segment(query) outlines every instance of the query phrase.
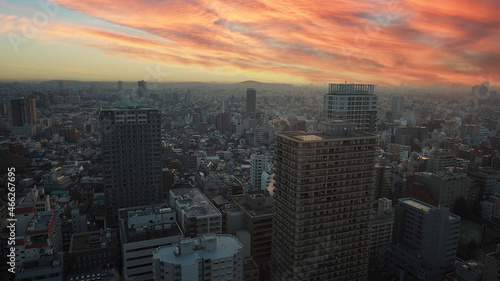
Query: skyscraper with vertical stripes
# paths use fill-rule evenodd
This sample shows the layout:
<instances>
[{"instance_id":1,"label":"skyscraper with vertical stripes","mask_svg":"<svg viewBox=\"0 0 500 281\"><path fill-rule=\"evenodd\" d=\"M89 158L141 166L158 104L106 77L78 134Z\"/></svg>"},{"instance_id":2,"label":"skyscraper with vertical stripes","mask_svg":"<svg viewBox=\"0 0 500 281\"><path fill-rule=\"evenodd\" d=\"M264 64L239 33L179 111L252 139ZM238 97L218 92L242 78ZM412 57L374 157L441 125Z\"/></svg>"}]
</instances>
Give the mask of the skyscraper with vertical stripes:
<instances>
[{"instance_id":1,"label":"skyscraper with vertical stripes","mask_svg":"<svg viewBox=\"0 0 500 281\"><path fill-rule=\"evenodd\" d=\"M372 212L374 169L377 136L356 130L356 124L334 123L324 126L323 132L310 133L298 132L283 132L276 135L274 160L275 164L271 270L271 276L273 281L290 280L304 281L321 280L367 280L370 246L370 236Z\"/></svg>"},{"instance_id":2,"label":"skyscraper with vertical stripes","mask_svg":"<svg viewBox=\"0 0 500 281\"><path fill-rule=\"evenodd\" d=\"M102 166L105 198L106 221L108 226L116 226L118 222L118 209L160 203L163 197L162 190L162 162L161 145L160 112L155 108L140 107L138 103L128 102L122 102L115 108L103 108L100 113Z\"/></svg>"}]
</instances>

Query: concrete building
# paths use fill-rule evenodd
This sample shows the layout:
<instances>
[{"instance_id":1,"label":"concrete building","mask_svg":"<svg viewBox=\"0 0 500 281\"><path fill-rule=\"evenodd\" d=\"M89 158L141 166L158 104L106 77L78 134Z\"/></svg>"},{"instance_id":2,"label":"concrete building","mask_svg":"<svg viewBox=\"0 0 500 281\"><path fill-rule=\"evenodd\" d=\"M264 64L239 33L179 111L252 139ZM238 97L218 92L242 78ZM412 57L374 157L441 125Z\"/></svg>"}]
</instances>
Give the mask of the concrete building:
<instances>
[{"instance_id":1,"label":"concrete building","mask_svg":"<svg viewBox=\"0 0 500 281\"><path fill-rule=\"evenodd\" d=\"M217 281L228 280L243 280L243 258L241 253L242 245L233 235L219 235L209 234L200 237L190 238L183 238L176 244L169 246L160 247L153 252L153 276L155 281L172 281L177 280L182 281L205 280Z\"/></svg>"},{"instance_id":2,"label":"concrete building","mask_svg":"<svg viewBox=\"0 0 500 281\"><path fill-rule=\"evenodd\" d=\"M455 202L461 197L462 197L468 201L469 195L469 190L473 183L465 173L449 169L447 170L434 173L424 172L414 174L415 180L425 185L427 189L431 194L437 205L441 207L452 209Z\"/></svg>"},{"instance_id":3,"label":"concrete building","mask_svg":"<svg viewBox=\"0 0 500 281\"><path fill-rule=\"evenodd\" d=\"M500 280L500 244L497 244L496 251L491 253L487 254L484 259L483 276L483 281L496 280Z\"/></svg>"},{"instance_id":4,"label":"concrete building","mask_svg":"<svg viewBox=\"0 0 500 281\"><path fill-rule=\"evenodd\" d=\"M20 273L27 268L34 268L29 265L44 259L52 259L54 255L62 253L62 239L60 218L57 211L47 211L34 213L34 207L27 207L23 208L16 208L16 236L15 240L16 268L16 275ZM62 263L58 258L53 258L58 268ZM44 275L44 273L35 273Z\"/></svg>"},{"instance_id":5,"label":"concrete building","mask_svg":"<svg viewBox=\"0 0 500 281\"><path fill-rule=\"evenodd\" d=\"M138 82L138 96L139 98L144 97L148 97L147 88L147 82L143 80L139 81Z\"/></svg>"},{"instance_id":6,"label":"concrete building","mask_svg":"<svg viewBox=\"0 0 500 281\"><path fill-rule=\"evenodd\" d=\"M246 103L247 109L247 115L250 116L256 112L256 90L252 88L248 88L247 91L247 99Z\"/></svg>"},{"instance_id":7,"label":"concrete building","mask_svg":"<svg viewBox=\"0 0 500 281\"><path fill-rule=\"evenodd\" d=\"M377 114L377 97L374 92L374 84L341 84L329 84L329 92L324 96L323 111L323 117L327 120L342 120L356 123L359 130L365 131L371 133L375 132L376 128Z\"/></svg>"},{"instance_id":8,"label":"concrete building","mask_svg":"<svg viewBox=\"0 0 500 281\"><path fill-rule=\"evenodd\" d=\"M394 119L402 117L402 116L404 112L404 97L402 96L395 96L391 98L391 111L393 115Z\"/></svg>"},{"instance_id":9,"label":"concrete building","mask_svg":"<svg viewBox=\"0 0 500 281\"><path fill-rule=\"evenodd\" d=\"M170 190L169 204L174 208L177 214L177 220L181 229L186 237L194 237L206 234L221 234L222 222L222 218L221 214L208 198L196 188L183 188Z\"/></svg>"},{"instance_id":10,"label":"concrete building","mask_svg":"<svg viewBox=\"0 0 500 281\"><path fill-rule=\"evenodd\" d=\"M374 211L371 234L370 253L370 264L376 263L378 256L380 250L387 247L391 247L394 219L394 215L392 205L392 201L386 198L380 198L377 202L377 207Z\"/></svg>"},{"instance_id":11,"label":"concrete building","mask_svg":"<svg viewBox=\"0 0 500 281\"><path fill-rule=\"evenodd\" d=\"M71 222L73 233L83 233L88 231L87 224L87 218L86 214L82 213L81 214L79 209L73 209L71 212Z\"/></svg>"},{"instance_id":12,"label":"concrete building","mask_svg":"<svg viewBox=\"0 0 500 281\"><path fill-rule=\"evenodd\" d=\"M50 281L63 281L63 270L64 266L63 261L63 256L62 252L56 254L45 256L42 258L25 262L24 262L16 275L13 280L18 281L35 281L39 280Z\"/></svg>"},{"instance_id":13,"label":"concrete building","mask_svg":"<svg viewBox=\"0 0 500 281\"><path fill-rule=\"evenodd\" d=\"M21 98L23 99L13 99L10 104L11 106L9 110L10 114L10 118L9 123L13 126L18 127L22 127L28 124L34 125L36 122L36 111L35 100L31 98L27 99Z\"/></svg>"},{"instance_id":14,"label":"concrete building","mask_svg":"<svg viewBox=\"0 0 500 281\"><path fill-rule=\"evenodd\" d=\"M243 195L234 196L233 199L237 205L244 213L244 227L251 235L250 247L251 245L250 254L261 270L261 276L265 275L263 271L266 270L267 264L271 258L272 222L272 197L268 196L267 197L263 191L244 193Z\"/></svg>"},{"instance_id":15,"label":"concrete building","mask_svg":"<svg viewBox=\"0 0 500 281\"><path fill-rule=\"evenodd\" d=\"M456 164L456 157L454 152L450 150L445 150L439 149L441 150L434 151L430 153L428 164L428 172L435 173L446 170L447 167L454 167Z\"/></svg>"},{"instance_id":16,"label":"concrete building","mask_svg":"<svg viewBox=\"0 0 500 281\"><path fill-rule=\"evenodd\" d=\"M262 183L262 173L267 170L269 165L270 165L270 156L261 154L252 154L250 157L250 175L249 190L252 191L256 191L261 189Z\"/></svg>"},{"instance_id":17,"label":"concrete building","mask_svg":"<svg viewBox=\"0 0 500 281\"><path fill-rule=\"evenodd\" d=\"M148 280L152 280L152 253L158 247L172 244L178 242L183 236L175 220L175 212L165 204L159 204L157 205L152 205L120 209L119 214L119 233L120 237L123 272L122 273L124 280L135 280L139 281Z\"/></svg>"},{"instance_id":18,"label":"concrete building","mask_svg":"<svg viewBox=\"0 0 500 281\"><path fill-rule=\"evenodd\" d=\"M368 272L368 262L370 246L370 225L372 218L373 187L375 156L377 136L358 131L355 124L336 123L338 124L324 124L324 131L315 133L285 132L276 135L275 146L275 171L271 265L271 280L366 280Z\"/></svg>"},{"instance_id":19,"label":"concrete building","mask_svg":"<svg viewBox=\"0 0 500 281\"><path fill-rule=\"evenodd\" d=\"M107 226L112 227L118 225L118 209L123 208L161 203L163 198L162 185L162 163L160 117L158 109L152 108L140 107L138 103L128 102L122 102L115 108L102 108L100 115L102 158L102 168L104 176L103 183L105 196L106 216Z\"/></svg>"},{"instance_id":20,"label":"concrete building","mask_svg":"<svg viewBox=\"0 0 500 281\"><path fill-rule=\"evenodd\" d=\"M84 273L93 269L98 270L106 268L118 267L119 263L119 252L117 232L116 229L108 229L104 230L73 234L71 238L71 245L68 254L69 265L68 266L71 274Z\"/></svg>"},{"instance_id":21,"label":"concrete building","mask_svg":"<svg viewBox=\"0 0 500 281\"><path fill-rule=\"evenodd\" d=\"M453 214L446 208L438 208L411 198L399 199L395 216L393 238L393 246L382 253L379 259L379 264L383 266L389 272L398 275L401 280L406 280L410 281L414 280L439 281L444 279L446 274L454 271L456 253L458 244L460 223L460 217Z\"/></svg>"}]
</instances>

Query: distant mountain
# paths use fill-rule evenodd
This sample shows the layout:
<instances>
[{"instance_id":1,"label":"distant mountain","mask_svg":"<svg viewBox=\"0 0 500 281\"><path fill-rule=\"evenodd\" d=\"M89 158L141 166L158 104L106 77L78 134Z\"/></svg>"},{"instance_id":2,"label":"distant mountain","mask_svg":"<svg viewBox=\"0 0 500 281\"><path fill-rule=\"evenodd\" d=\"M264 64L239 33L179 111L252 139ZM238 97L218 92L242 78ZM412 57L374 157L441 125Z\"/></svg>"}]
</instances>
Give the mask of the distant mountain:
<instances>
[{"instance_id":1,"label":"distant mountain","mask_svg":"<svg viewBox=\"0 0 500 281\"><path fill-rule=\"evenodd\" d=\"M260 87L264 86L265 87L293 87L293 85L292 84L280 83L265 83L257 81L251 80L246 80L248 81L244 81L233 84L235 86L256 87L254 86Z\"/></svg>"}]
</instances>

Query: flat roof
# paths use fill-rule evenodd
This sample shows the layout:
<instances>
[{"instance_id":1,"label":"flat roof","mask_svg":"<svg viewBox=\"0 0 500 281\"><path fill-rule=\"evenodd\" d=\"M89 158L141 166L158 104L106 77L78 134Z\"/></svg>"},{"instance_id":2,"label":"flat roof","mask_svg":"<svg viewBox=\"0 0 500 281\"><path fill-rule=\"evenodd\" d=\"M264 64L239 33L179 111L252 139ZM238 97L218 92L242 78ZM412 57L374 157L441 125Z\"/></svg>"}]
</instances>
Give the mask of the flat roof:
<instances>
[{"instance_id":1,"label":"flat roof","mask_svg":"<svg viewBox=\"0 0 500 281\"><path fill-rule=\"evenodd\" d=\"M231 256L236 252L243 247L239 240L234 235L224 234L217 235L213 234L210 234L199 237L192 238L183 238L184 242L190 240L194 248L192 253L175 255L175 250L180 244L172 244L174 245L160 247L153 251L153 259L158 259L161 261L176 264L187 265L192 264L196 264L200 258L209 259L218 259ZM204 239L216 239L216 246L214 249L210 250L205 249L204 243Z\"/></svg>"},{"instance_id":2,"label":"flat roof","mask_svg":"<svg viewBox=\"0 0 500 281\"><path fill-rule=\"evenodd\" d=\"M420 209L428 213L431 208L432 210L432 206L423 202L417 200L412 198L401 198L403 199L399 199L399 201L403 202L415 208Z\"/></svg>"},{"instance_id":3,"label":"flat roof","mask_svg":"<svg viewBox=\"0 0 500 281\"><path fill-rule=\"evenodd\" d=\"M277 136L281 136L286 137L305 142L310 141L315 142L313 141L332 140L336 139L340 140L344 139L363 138L377 138L376 135L363 132L359 131L354 131L346 135L329 135L322 132L311 132L309 133L305 132L294 131L290 132L284 132L276 133Z\"/></svg>"},{"instance_id":4,"label":"flat roof","mask_svg":"<svg viewBox=\"0 0 500 281\"><path fill-rule=\"evenodd\" d=\"M186 188L173 189L169 191L176 197L175 200L180 206L184 205L188 207L184 208L183 209L187 217L195 217L209 215L220 215L220 213L211 202L201 191L194 187Z\"/></svg>"}]
</instances>

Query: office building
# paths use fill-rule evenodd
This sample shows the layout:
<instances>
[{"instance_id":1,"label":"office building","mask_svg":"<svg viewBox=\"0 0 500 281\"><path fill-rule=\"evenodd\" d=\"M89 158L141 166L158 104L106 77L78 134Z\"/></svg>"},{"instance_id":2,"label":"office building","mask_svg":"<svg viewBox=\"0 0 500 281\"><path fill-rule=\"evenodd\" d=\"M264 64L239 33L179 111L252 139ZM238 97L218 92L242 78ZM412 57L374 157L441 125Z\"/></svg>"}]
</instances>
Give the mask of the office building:
<instances>
[{"instance_id":1,"label":"office building","mask_svg":"<svg viewBox=\"0 0 500 281\"><path fill-rule=\"evenodd\" d=\"M155 108L140 107L138 103L128 102L121 102L114 108L102 108L100 115L102 158L102 168L104 176L103 183L105 196L106 220L108 227L112 227L118 225L118 209L159 203L163 200L162 187L162 162L160 120L159 110Z\"/></svg>"},{"instance_id":2,"label":"office building","mask_svg":"<svg viewBox=\"0 0 500 281\"><path fill-rule=\"evenodd\" d=\"M218 235L210 234L199 237L191 238L183 238L176 244L170 246L160 247L153 252L153 275L155 281L174 281L211 280L215 281L230 280L236 281L243 280L243 258L241 253L242 245L233 235Z\"/></svg>"},{"instance_id":3,"label":"office building","mask_svg":"<svg viewBox=\"0 0 500 281\"><path fill-rule=\"evenodd\" d=\"M23 99L15 99L11 100L10 116L11 118L10 123L12 126L21 127L30 124L36 124L36 111L35 100L31 98L27 99L21 98Z\"/></svg>"},{"instance_id":4,"label":"office building","mask_svg":"<svg viewBox=\"0 0 500 281\"><path fill-rule=\"evenodd\" d=\"M395 96L391 98L391 111L393 115L394 119L396 119L402 117L404 110L404 97L402 96Z\"/></svg>"},{"instance_id":5,"label":"office building","mask_svg":"<svg viewBox=\"0 0 500 281\"><path fill-rule=\"evenodd\" d=\"M329 84L329 92L324 96L323 113L323 118L326 120L341 120L353 122L357 125L357 129L363 131L371 133L375 132L376 128L377 114L377 97L374 92L374 84L341 84Z\"/></svg>"},{"instance_id":6,"label":"office building","mask_svg":"<svg viewBox=\"0 0 500 281\"><path fill-rule=\"evenodd\" d=\"M175 220L175 212L165 204L158 204L120 209L119 232L120 237L123 272L122 273L124 280L134 280L139 281L152 280L152 261L153 251L161 246L170 245L179 241L183 236Z\"/></svg>"},{"instance_id":7,"label":"office building","mask_svg":"<svg viewBox=\"0 0 500 281\"><path fill-rule=\"evenodd\" d=\"M181 229L186 237L194 237L209 234L221 234L222 226L222 215L206 196L196 188L193 187L189 188L170 189L169 203L175 210L177 214L177 220Z\"/></svg>"},{"instance_id":8,"label":"office building","mask_svg":"<svg viewBox=\"0 0 500 281\"><path fill-rule=\"evenodd\" d=\"M406 280L410 281L414 280L439 281L444 279L446 274L454 271L455 261L459 237L460 217L453 214L446 208L439 208L422 202L412 198L399 199L395 216L393 236L393 246L384 252L379 261L388 272L398 275L401 280Z\"/></svg>"},{"instance_id":9,"label":"office building","mask_svg":"<svg viewBox=\"0 0 500 281\"><path fill-rule=\"evenodd\" d=\"M433 173L423 172L414 174L415 180L424 184L438 206L451 209L453 208L455 202L461 197L462 197L469 202L469 190L472 186L472 181L465 173L449 169L444 171Z\"/></svg>"},{"instance_id":10,"label":"office building","mask_svg":"<svg viewBox=\"0 0 500 281\"><path fill-rule=\"evenodd\" d=\"M117 88L119 91L123 90L123 82L122 81L118 81L117 84Z\"/></svg>"},{"instance_id":11,"label":"office building","mask_svg":"<svg viewBox=\"0 0 500 281\"><path fill-rule=\"evenodd\" d=\"M143 97L147 97L148 96L147 89L147 82L143 80L139 81L138 82L138 96L139 98Z\"/></svg>"},{"instance_id":12,"label":"office building","mask_svg":"<svg viewBox=\"0 0 500 281\"><path fill-rule=\"evenodd\" d=\"M373 187L375 156L377 136L358 131L355 124L324 124L324 131L314 133L292 132L283 132L276 135L275 144L275 171L272 241L271 280L366 280L368 272L368 259L370 248L370 225L372 218Z\"/></svg>"},{"instance_id":13,"label":"office building","mask_svg":"<svg viewBox=\"0 0 500 281\"><path fill-rule=\"evenodd\" d=\"M252 88L248 88L247 91L247 115L251 116L253 114L256 112L256 90Z\"/></svg>"}]
</instances>

